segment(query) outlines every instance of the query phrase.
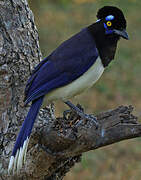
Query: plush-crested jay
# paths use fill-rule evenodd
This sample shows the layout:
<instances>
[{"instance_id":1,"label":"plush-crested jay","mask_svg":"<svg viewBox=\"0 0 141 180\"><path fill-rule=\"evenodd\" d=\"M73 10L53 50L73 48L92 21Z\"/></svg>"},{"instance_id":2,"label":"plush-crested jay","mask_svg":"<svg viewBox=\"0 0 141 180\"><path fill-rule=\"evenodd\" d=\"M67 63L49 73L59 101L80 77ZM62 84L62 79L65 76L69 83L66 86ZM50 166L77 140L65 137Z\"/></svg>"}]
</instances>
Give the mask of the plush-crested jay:
<instances>
[{"instance_id":1,"label":"plush-crested jay","mask_svg":"<svg viewBox=\"0 0 141 180\"><path fill-rule=\"evenodd\" d=\"M121 36L122 37L128 40L128 35L126 31L126 21L124 16L122 12L119 8L111 6L106 6L98 10L97 16L98 20L94 23L83 29L78 33L74 35L63 43L47 57L38 64L35 68L32 74L27 83L25 90L25 104L32 103L29 111L24 121L16 141L12 154L9 165L9 172L13 172L18 171L22 166L25 159L28 144L33 125L41 107L46 106L46 103L54 101L58 99L62 100L79 115L83 118L90 118L94 121L96 128L98 125L96 118L83 113L80 109L67 100L68 99L80 93L94 85L96 81L100 78L104 70L114 58L117 46L117 43Z\"/></svg>"}]
</instances>

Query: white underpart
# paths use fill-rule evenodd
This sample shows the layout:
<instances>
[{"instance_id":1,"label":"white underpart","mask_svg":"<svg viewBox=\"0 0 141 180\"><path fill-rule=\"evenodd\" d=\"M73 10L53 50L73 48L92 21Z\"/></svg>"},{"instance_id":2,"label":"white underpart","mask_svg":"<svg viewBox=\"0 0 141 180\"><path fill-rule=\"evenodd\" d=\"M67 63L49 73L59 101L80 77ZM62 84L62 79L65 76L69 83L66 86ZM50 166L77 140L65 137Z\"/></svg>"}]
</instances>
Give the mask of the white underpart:
<instances>
[{"instance_id":1,"label":"white underpart","mask_svg":"<svg viewBox=\"0 0 141 180\"><path fill-rule=\"evenodd\" d=\"M28 136L27 138L24 142L23 147L22 147L19 149L18 149L16 154L14 158L14 156L11 156L8 169L8 173L11 174L11 173L15 174L15 172L19 173L19 171L22 167L22 166L25 162L26 154L29 141L29 140Z\"/></svg>"},{"instance_id":2,"label":"white underpart","mask_svg":"<svg viewBox=\"0 0 141 180\"><path fill-rule=\"evenodd\" d=\"M88 71L84 73L84 74L74 81L69 84L62 87L56 89L52 91L46 95L43 102L43 106L46 106L47 102L52 101L59 99L65 100L74 96L78 94L79 94L85 90L86 90L95 84L95 82L99 79L102 74L104 70L104 68L100 58L98 56L98 58L94 64L90 67Z\"/></svg>"}]
</instances>

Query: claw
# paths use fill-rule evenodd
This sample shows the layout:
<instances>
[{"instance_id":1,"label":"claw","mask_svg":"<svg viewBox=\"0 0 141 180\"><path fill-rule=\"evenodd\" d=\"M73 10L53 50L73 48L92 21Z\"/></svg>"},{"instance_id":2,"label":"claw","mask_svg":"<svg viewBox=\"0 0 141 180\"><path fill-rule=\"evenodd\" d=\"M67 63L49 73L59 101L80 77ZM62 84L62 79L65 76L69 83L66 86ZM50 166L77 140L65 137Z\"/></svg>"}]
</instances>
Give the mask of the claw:
<instances>
[{"instance_id":1,"label":"claw","mask_svg":"<svg viewBox=\"0 0 141 180\"><path fill-rule=\"evenodd\" d=\"M93 115L87 115L90 116L90 121L91 119L94 123L97 130L99 126L99 124L96 117Z\"/></svg>"},{"instance_id":2,"label":"claw","mask_svg":"<svg viewBox=\"0 0 141 180\"><path fill-rule=\"evenodd\" d=\"M98 129L98 124L99 126L97 119L94 115L89 115L84 113L83 110L82 110L78 108L80 107L76 106L69 101L66 101L65 104L66 104L78 115L83 119L86 119L94 122L96 129Z\"/></svg>"},{"instance_id":3,"label":"claw","mask_svg":"<svg viewBox=\"0 0 141 180\"><path fill-rule=\"evenodd\" d=\"M70 115L71 110L65 110L63 113L63 119L67 120L68 118L69 113Z\"/></svg>"}]
</instances>

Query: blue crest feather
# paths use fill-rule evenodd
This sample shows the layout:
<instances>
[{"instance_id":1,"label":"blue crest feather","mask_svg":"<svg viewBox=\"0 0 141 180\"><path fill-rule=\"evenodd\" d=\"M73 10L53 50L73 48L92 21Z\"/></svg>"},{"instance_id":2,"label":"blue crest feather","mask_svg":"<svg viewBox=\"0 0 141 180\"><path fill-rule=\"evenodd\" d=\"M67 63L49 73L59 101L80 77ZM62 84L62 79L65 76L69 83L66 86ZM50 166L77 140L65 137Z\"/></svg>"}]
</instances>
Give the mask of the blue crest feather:
<instances>
[{"instance_id":1,"label":"blue crest feather","mask_svg":"<svg viewBox=\"0 0 141 180\"><path fill-rule=\"evenodd\" d=\"M107 20L105 21L110 21L114 19L114 16L112 15L108 15L105 19Z\"/></svg>"}]
</instances>

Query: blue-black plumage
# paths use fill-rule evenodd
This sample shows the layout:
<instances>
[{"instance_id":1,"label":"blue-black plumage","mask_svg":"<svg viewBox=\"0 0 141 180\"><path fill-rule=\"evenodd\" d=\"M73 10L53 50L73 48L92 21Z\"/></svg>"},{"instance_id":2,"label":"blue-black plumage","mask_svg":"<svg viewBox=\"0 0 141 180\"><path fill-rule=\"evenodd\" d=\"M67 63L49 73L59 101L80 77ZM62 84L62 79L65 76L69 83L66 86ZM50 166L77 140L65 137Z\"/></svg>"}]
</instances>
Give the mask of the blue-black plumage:
<instances>
[{"instance_id":1,"label":"blue-black plumage","mask_svg":"<svg viewBox=\"0 0 141 180\"><path fill-rule=\"evenodd\" d=\"M22 162L25 156L23 151L25 151L24 147L24 142L28 143L28 141L33 125L38 113L43 100L44 96L52 90L66 85L70 83L79 77L87 71L95 62L98 56L98 51L94 40L87 28L86 28L81 31L60 45L52 54L47 57L34 69L33 73L29 79L25 91L26 100L25 98L25 105L32 101L33 102L26 118L23 124L18 136L12 153L12 157L11 164L8 165L10 170L13 162L13 157L15 157L17 152L21 154L16 162L19 170L22 166ZM20 153L20 148L22 149ZM25 143L25 147L27 146Z\"/></svg>"},{"instance_id":2,"label":"blue-black plumage","mask_svg":"<svg viewBox=\"0 0 141 180\"><path fill-rule=\"evenodd\" d=\"M29 80L27 84L26 91L26 100L25 102L26 104L41 96L46 94L52 90L70 83L79 77L87 71L92 65L96 60L98 56L98 52L94 39L86 27L85 29L75 35L68 40L63 43L48 57L43 60L35 69L35 71Z\"/></svg>"},{"instance_id":3,"label":"blue-black plumage","mask_svg":"<svg viewBox=\"0 0 141 180\"><path fill-rule=\"evenodd\" d=\"M21 149L19 148L22 147L27 137L29 137L30 134L34 123L34 121L36 118L41 105L42 105L43 97L38 98L37 100L33 101L33 102L28 113L24 122L17 138L16 143L13 150L12 155L15 156L16 154L17 149Z\"/></svg>"},{"instance_id":4,"label":"blue-black plumage","mask_svg":"<svg viewBox=\"0 0 141 180\"><path fill-rule=\"evenodd\" d=\"M58 48L36 66L32 74L27 83L25 90L25 104L32 102L30 109L25 119L16 141L12 154L9 165L9 172L17 170L17 171L21 168L26 155L27 148L29 140L33 125L38 114L40 107L46 103L46 101L52 101L58 99L66 100L66 99L79 93L92 86L99 78L102 74L105 68L114 58L116 50L118 40L122 37L128 40L128 36L125 30L126 28L126 21L123 14L121 10L115 7L109 6L105 6L99 10L97 14L98 20L97 22L85 28L75 35L66 41L61 44ZM70 106L77 111L79 115L84 117L84 114L80 110L70 103L65 102ZM94 122L97 123L94 118Z\"/></svg>"}]
</instances>

